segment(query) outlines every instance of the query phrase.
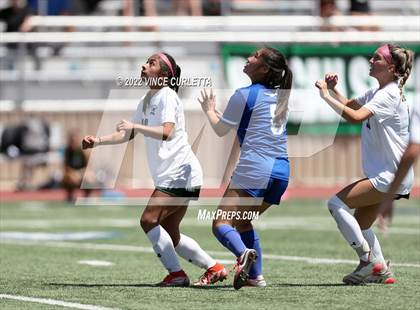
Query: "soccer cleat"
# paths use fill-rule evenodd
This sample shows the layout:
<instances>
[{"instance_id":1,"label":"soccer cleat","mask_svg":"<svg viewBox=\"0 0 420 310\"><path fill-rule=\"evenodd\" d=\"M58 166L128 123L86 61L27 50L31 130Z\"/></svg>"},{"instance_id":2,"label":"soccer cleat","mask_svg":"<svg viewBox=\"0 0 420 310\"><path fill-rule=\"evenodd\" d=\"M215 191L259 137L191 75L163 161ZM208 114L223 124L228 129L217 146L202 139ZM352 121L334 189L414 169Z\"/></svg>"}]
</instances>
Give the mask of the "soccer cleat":
<instances>
[{"instance_id":1,"label":"soccer cleat","mask_svg":"<svg viewBox=\"0 0 420 310\"><path fill-rule=\"evenodd\" d=\"M246 283L246 286L257 287L266 287L267 285L267 284L263 276L261 275L257 276L257 278L253 279L251 279L249 278Z\"/></svg>"},{"instance_id":2,"label":"soccer cleat","mask_svg":"<svg viewBox=\"0 0 420 310\"><path fill-rule=\"evenodd\" d=\"M386 265L381 264L374 267L373 272L373 274L366 278L365 282L368 283L389 284L393 284L397 281L396 280L393 275L392 269L391 268L389 260Z\"/></svg>"},{"instance_id":3,"label":"soccer cleat","mask_svg":"<svg viewBox=\"0 0 420 310\"><path fill-rule=\"evenodd\" d=\"M343 282L346 284L353 285L359 285L368 283L367 280L369 277L373 275L375 271L379 270L379 271L383 269L384 268L382 263L378 263L377 261L373 260L369 262L365 262L361 261L354 271L343 278Z\"/></svg>"},{"instance_id":4,"label":"soccer cleat","mask_svg":"<svg viewBox=\"0 0 420 310\"><path fill-rule=\"evenodd\" d=\"M173 272L169 273L164 279L164 280L160 282L155 286L166 287L188 287L190 283L190 281L188 277L184 271L180 270L181 271Z\"/></svg>"},{"instance_id":5,"label":"soccer cleat","mask_svg":"<svg viewBox=\"0 0 420 310\"><path fill-rule=\"evenodd\" d=\"M211 284L213 284L219 281L221 281L221 282L227 278L227 272L225 268L222 264L216 263L215 265L207 269L205 273L196 281L195 281L193 285L196 286L205 286Z\"/></svg>"},{"instance_id":6,"label":"soccer cleat","mask_svg":"<svg viewBox=\"0 0 420 310\"><path fill-rule=\"evenodd\" d=\"M233 285L236 290L237 290L246 285L247 281L249 277L249 272L252 265L255 261L257 257L257 252L253 249L246 249L244 253L237 259L237 263L235 266L235 273Z\"/></svg>"}]
</instances>

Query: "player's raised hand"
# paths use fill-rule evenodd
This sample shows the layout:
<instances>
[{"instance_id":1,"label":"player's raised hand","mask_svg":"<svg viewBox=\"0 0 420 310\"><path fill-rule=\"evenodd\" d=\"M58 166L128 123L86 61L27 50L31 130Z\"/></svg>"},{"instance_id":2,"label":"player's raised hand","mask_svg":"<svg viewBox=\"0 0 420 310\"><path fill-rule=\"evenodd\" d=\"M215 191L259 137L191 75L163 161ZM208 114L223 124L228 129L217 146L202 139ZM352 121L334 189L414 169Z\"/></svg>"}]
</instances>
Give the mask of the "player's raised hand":
<instances>
[{"instance_id":1,"label":"player's raised hand","mask_svg":"<svg viewBox=\"0 0 420 310\"><path fill-rule=\"evenodd\" d=\"M197 98L197 99L201 105L203 111L206 112L211 111L215 111L216 109L216 97L213 93L212 89L210 89L210 94L207 94L206 88L201 91L201 101L200 98Z\"/></svg>"},{"instance_id":2,"label":"player's raised hand","mask_svg":"<svg viewBox=\"0 0 420 310\"><path fill-rule=\"evenodd\" d=\"M320 94L321 98L326 98L329 94L328 90L328 86L326 82L323 80L318 80L315 82L315 86L320 90Z\"/></svg>"},{"instance_id":3,"label":"player's raised hand","mask_svg":"<svg viewBox=\"0 0 420 310\"><path fill-rule=\"evenodd\" d=\"M325 76L325 81L327 84L327 88L330 89L335 89L333 88L337 85L338 79L338 75L334 73L327 73Z\"/></svg>"},{"instance_id":4,"label":"player's raised hand","mask_svg":"<svg viewBox=\"0 0 420 310\"><path fill-rule=\"evenodd\" d=\"M116 129L118 132L121 131L125 131L132 132L130 131L134 129L134 124L124 119L117 124Z\"/></svg>"},{"instance_id":5,"label":"player's raised hand","mask_svg":"<svg viewBox=\"0 0 420 310\"><path fill-rule=\"evenodd\" d=\"M95 144L99 142L99 138L89 135L87 136L85 136L82 141L82 149L94 148Z\"/></svg>"}]
</instances>

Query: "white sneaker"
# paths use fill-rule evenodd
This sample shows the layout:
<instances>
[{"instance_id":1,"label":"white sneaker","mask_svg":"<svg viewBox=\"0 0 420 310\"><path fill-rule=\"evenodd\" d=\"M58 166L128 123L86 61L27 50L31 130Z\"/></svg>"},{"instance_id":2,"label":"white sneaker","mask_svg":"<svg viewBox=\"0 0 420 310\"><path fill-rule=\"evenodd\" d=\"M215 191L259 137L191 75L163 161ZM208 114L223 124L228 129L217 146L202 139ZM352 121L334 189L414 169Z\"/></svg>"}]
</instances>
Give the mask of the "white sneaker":
<instances>
[{"instance_id":1,"label":"white sneaker","mask_svg":"<svg viewBox=\"0 0 420 310\"><path fill-rule=\"evenodd\" d=\"M252 265L255 261L257 257L257 252L253 249L246 249L244 253L237 259L237 263L235 267L234 266L235 272L235 273L233 285L236 290L240 289L242 287L246 284L249 277L249 272Z\"/></svg>"},{"instance_id":2,"label":"white sneaker","mask_svg":"<svg viewBox=\"0 0 420 310\"><path fill-rule=\"evenodd\" d=\"M246 286L259 287L266 287L267 285L267 284L263 276L262 275L258 275L255 279L248 279L246 283Z\"/></svg>"},{"instance_id":3,"label":"white sneaker","mask_svg":"<svg viewBox=\"0 0 420 310\"><path fill-rule=\"evenodd\" d=\"M376 270L374 270L372 275L368 276L365 281L367 283L391 284L393 284L397 281L395 279L390 265L390 261L388 261L386 265L382 265L380 269Z\"/></svg>"},{"instance_id":4,"label":"white sneaker","mask_svg":"<svg viewBox=\"0 0 420 310\"><path fill-rule=\"evenodd\" d=\"M346 284L353 285L357 285L364 284L368 283L367 279L374 274L374 271L379 271L383 269L384 267L382 263L376 261L376 260L372 260L369 262L365 262L361 261L354 271L343 278L343 282Z\"/></svg>"}]
</instances>

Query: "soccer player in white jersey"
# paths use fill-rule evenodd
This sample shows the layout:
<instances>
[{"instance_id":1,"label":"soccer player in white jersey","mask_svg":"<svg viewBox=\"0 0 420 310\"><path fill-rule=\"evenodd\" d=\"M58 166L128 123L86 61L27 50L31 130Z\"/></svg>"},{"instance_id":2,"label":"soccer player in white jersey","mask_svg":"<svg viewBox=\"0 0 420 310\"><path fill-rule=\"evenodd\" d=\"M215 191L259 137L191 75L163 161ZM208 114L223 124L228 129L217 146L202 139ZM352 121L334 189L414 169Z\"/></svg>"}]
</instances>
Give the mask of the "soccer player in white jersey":
<instances>
[{"instance_id":1,"label":"soccer player in white jersey","mask_svg":"<svg viewBox=\"0 0 420 310\"><path fill-rule=\"evenodd\" d=\"M390 44L385 44L377 49L369 61L370 65L369 75L378 81L379 87L372 88L362 95L354 99L349 100L337 91L336 86L338 79L336 74L326 74L325 80L318 80L315 84L319 89L321 98L325 100L336 112L349 122L362 123L361 141L362 145L362 164L365 177L345 187L328 201L329 210L335 220L340 231L348 243L356 252L361 262L354 271L343 278L343 282L347 284L380 283L395 283L389 264L386 264L377 238L371 228L378 215L380 203L384 200L387 191L393 179L399 162L408 143L409 137L409 109L402 93L402 89L410 74L414 56L412 51ZM413 182L413 172L411 168L396 190L394 199L408 198Z\"/></svg>"},{"instance_id":2,"label":"soccer player in white jersey","mask_svg":"<svg viewBox=\"0 0 420 310\"><path fill-rule=\"evenodd\" d=\"M398 166L398 170L395 174L395 177L388 191L386 196L379 209L380 214L392 214L393 205L393 201L396 193L400 185L411 168L416 161L420 154L420 102L415 102L412 109L411 113L410 128L410 141L407 148L404 153Z\"/></svg>"},{"instance_id":3,"label":"soccer player in white jersey","mask_svg":"<svg viewBox=\"0 0 420 310\"><path fill-rule=\"evenodd\" d=\"M172 57L165 53L158 53L151 56L142 67L141 76L151 89L141 100L131 121L123 120L118 123L116 132L110 135L98 137L86 136L83 140L83 148L90 148L103 145L123 143L134 138L135 134L142 133L145 137L149 169L153 178L155 188L140 220L141 226L148 237L156 254L169 273L158 285L163 286L188 286L190 282L188 277L182 269L176 254L199 267L206 270L197 282L201 285L208 285L225 279L227 275L225 268L209 256L192 238L180 233L179 228L180 223L186 212L189 201L198 198L202 181L202 169L188 142L185 126L183 107L177 93L181 70Z\"/></svg>"}]
</instances>

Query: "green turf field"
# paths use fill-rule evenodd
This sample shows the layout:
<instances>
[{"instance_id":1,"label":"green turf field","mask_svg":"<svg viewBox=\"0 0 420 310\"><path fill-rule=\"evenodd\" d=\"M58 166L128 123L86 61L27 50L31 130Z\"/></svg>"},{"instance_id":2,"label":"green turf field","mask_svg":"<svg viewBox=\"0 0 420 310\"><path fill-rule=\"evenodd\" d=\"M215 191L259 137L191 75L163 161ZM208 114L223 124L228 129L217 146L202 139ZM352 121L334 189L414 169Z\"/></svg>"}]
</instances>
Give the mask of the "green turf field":
<instances>
[{"instance_id":1,"label":"green turf field","mask_svg":"<svg viewBox=\"0 0 420 310\"><path fill-rule=\"evenodd\" d=\"M158 260L152 253L147 238L138 226L138 216L143 208L130 206L71 206L63 204L35 203L1 204L0 273L0 294L48 299L97 306L85 309L117 308L122 309L419 309L420 285L420 202L414 200L398 203L393 226L388 236L378 233L385 256L393 261L397 284L389 285L346 286L341 283L342 277L356 267L356 257L339 233L323 202L319 201L307 202L292 200L271 209L256 222L266 256L264 260L264 274L269 286L263 289L244 288L236 292L232 286L232 275L225 282L206 288L157 288L152 286L167 274ZM182 231L196 240L217 259L225 261L230 270L234 258L216 241L211 232L211 221L197 221L198 206L190 209L183 223ZM57 237L59 233L112 232L111 237L106 239L37 241L12 239L9 232L50 233ZM60 309L64 307L2 298L0 302L0 309ZM204 271L184 261L180 262L193 281ZM78 263L88 260L111 262L112 266L94 266ZM47 235L29 235L40 238Z\"/></svg>"}]
</instances>

